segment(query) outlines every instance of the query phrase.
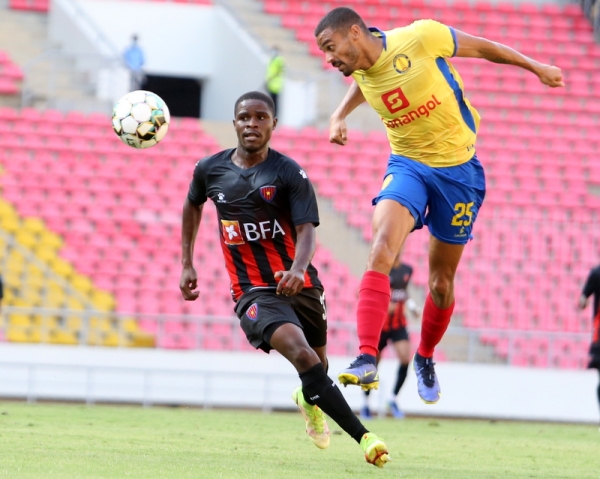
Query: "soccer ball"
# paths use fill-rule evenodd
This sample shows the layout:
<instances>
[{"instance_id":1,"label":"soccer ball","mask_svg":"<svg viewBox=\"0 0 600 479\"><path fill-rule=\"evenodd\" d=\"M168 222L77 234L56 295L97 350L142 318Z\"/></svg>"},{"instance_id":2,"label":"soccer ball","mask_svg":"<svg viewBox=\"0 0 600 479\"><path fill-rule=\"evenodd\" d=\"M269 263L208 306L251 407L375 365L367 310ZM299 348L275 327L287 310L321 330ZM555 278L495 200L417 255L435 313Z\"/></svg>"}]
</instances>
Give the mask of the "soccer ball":
<instances>
[{"instance_id":1,"label":"soccer ball","mask_svg":"<svg viewBox=\"0 0 600 479\"><path fill-rule=\"evenodd\" d=\"M112 116L113 130L125 144L135 148L148 148L155 145L163 139L167 132L170 120L170 112L164 101L157 95L149 91L137 90L124 95L114 106Z\"/></svg>"}]
</instances>

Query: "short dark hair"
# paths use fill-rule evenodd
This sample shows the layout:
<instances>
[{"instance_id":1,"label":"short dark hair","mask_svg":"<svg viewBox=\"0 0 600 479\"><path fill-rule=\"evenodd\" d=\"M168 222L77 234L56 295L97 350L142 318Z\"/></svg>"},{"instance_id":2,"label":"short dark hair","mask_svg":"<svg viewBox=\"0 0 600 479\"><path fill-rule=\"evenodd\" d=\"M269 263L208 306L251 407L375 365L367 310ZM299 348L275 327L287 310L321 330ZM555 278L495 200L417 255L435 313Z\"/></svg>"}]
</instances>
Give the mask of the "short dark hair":
<instances>
[{"instance_id":1,"label":"short dark hair","mask_svg":"<svg viewBox=\"0 0 600 479\"><path fill-rule=\"evenodd\" d=\"M368 28L358 13L352 9L347 7L337 7L332 10L322 18L315 29L314 33L315 37L319 36L325 29L330 28L333 30L348 30L353 25L358 25L363 31L367 32Z\"/></svg>"},{"instance_id":2,"label":"short dark hair","mask_svg":"<svg viewBox=\"0 0 600 479\"><path fill-rule=\"evenodd\" d=\"M272 98L264 93L257 91L251 91L246 93L245 93L238 98L235 103L234 108L234 115L236 115L238 107L240 103L246 100L258 100L264 102L268 107L273 115L275 117L275 106Z\"/></svg>"}]
</instances>

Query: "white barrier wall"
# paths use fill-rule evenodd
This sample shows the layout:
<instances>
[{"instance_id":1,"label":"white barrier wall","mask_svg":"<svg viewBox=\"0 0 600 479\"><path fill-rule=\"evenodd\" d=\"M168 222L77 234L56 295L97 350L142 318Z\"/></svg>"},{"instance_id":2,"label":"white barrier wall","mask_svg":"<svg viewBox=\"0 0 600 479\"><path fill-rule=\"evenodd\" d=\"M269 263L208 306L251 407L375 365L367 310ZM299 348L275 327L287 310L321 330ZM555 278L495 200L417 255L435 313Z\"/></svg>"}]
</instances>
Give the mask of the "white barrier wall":
<instances>
[{"instance_id":1,"label":"white barrier wall","mask_svg":"<svg viewBox=\"0 0 600 479\"><path fill-rule=\"evenodd\" d=\"M146 60L144 70L150 74L194 78L203 81L201 115L205 120L232 120L234 102L242 94L251 90L264 90L264 76L269 57L261 47L223 7L185 4L118 0L53 0L53 7L50 11L49 34L51 41L58 44L67 52L72 54L91 53L120 56L130 44L132 35L137 35ZM290 81L289 89L282 94L281 123L298 127L311 123L316 114L316 90L310 81ZM104 43L98 41L98 37L106 39Z\"/></svg>"},{"instance_id":2,"label":"white barrier wall","mask_svg":"<svg viewBox=\"0 0 600 479\"><path fill-rule=\"evenodd\" d=\"M278 354L191 351L148 350L4 344L0 345L0 397L78 400L90 402L103 401L119 401L149 404L187 404L191 405L271 408L294 408L290 396L293 388L300 383L293 367ZM597 423L599 418L596 390L598 379L598 371L557 370L454 363L441 363L437 367L443 394L437 405L424 405L416 393L416 382L412 369L400 394L399 404L409 414L508 419L562 421ZM381 389L372 395L371 404L382 408L394 383L396 363L385 359L380 366ZM358 410L362 404L362 394L356 386L341 389L352 407ZM332 357L330 371L332 378L353 358Z\"/></svg>"}]
</instances>

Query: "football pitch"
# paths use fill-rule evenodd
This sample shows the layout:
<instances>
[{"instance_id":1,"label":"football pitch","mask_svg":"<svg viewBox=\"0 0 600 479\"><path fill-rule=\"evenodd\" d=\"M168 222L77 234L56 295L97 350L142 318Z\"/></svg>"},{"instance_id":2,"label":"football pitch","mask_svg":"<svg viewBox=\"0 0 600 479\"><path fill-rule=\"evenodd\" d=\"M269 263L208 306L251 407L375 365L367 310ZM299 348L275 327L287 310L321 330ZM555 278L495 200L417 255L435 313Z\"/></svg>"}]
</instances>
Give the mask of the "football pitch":
<instances>
[{"instance_id":1,"label":"football pitch","mask_svg":"<svg viewBox=\"0 0 600 479\"><path fill-rule=\"evenodd\" d=\"M376 477L434 479L600 478L600 434L597 426L491 421L415 418L396 421L390 419L368 421L368 427L386 440L393 460L384 470L365 463L360 447L331 422L332 440L328 450L318 450L305 435L303 421L299 413L263 413L255 411L207 410L202 409L95 405L91 407L69 404L28 404L3 401L0 405L0 478L138 478L142 479L189 478L258 478L339 479Z\"/></svg>"}]
</instances>

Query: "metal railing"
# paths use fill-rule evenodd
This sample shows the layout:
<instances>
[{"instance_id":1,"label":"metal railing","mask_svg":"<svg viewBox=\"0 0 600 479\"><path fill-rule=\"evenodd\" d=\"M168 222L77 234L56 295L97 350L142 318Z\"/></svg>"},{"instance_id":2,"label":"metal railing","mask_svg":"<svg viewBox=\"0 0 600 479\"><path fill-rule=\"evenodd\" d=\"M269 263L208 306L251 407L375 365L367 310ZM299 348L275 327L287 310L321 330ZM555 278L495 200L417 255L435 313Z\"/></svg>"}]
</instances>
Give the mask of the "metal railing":
<instances>
[{"instance_id":1,"label":"metal railing","mask_svg":"<svg viewBox=\"0 0 600 479\"><path fill-rule=\"evenodd\" d=\"M52 331L74 331L68 325L71 319L77 319L81 325L76 329L77 345L103 345L94 334L99 331L98 320L109 320L110 332L117 334L118 340L112 346L123 348L132 346L132 333L128 325L133 319L140 324L144 321L154 323L155 331L146 334L140 327L135 333L145 334L155 338L155 346L160 348L170 336L183 334L192 341L186 343L185 349L203 349L205 341L213 333L206 333L214 325L229 326L228 349L235 350L248 350L248 346L237 317L123 313L92 311L77 311L65 309L4 307L0 327L0 338L10 339L10 331L34 327L13 325L9 317L13 315L36 317L40 335L38 343L61 343L52 339ZM539 366L561 366L556 362L560 356L566 354L556 345L566 340L579 345L587 344L591 336L586 333L555 331L543 331L491 328L473 329L456 326L450 326L440 346L440 350L446 359L471 363L485 363L512 364L518 354L522 354L518 344L523 341L543 340L547 347L546 352L538 352L538 356L546 359ZM339 355L354 355L359 348L354 322L330 322L328 332L330 349ZM582 346L572 352L572 359L582 362L588 351ZM411 334L418 335L421 326L413 325L408 327ZM172 325L179 323L185 326L180 332L172 333ZM498 351L493 344L503 343L502 352ZM103 331L107 332L105 323Z\"/></svg>"}]
</instances>

